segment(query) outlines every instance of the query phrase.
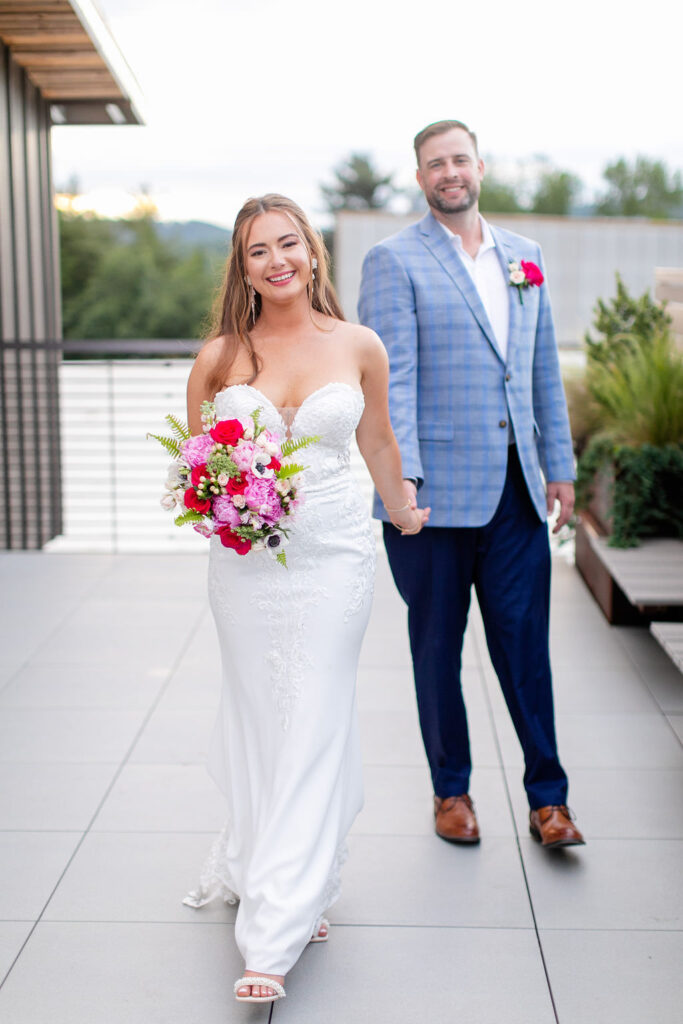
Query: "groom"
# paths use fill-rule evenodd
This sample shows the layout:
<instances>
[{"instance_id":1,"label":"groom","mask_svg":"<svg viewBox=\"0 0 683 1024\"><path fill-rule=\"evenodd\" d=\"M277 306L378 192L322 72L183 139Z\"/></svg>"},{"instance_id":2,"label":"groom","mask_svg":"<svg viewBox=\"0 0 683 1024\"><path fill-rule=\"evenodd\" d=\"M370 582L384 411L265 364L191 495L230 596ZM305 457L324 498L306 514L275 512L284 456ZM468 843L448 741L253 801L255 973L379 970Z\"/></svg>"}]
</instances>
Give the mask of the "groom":
<instances>
[{"instance_id":1,"label":"groom","mask_svg":"<svg viewBox=\"0 0 683 1024\"><path fill-rule=\"evenodd\" d=\"M528 239L488 224L477 211L484 170L475 135L460 121L442 121L427 126L416 136L417 180L430 209L423 219L373 247L364 260L359 307L360 321L377 331L388 351L391 365L390 408L411 499L420 487L420 505L432 507L429 525L416 537L404 536L387 522L389 516L376 499L376 515L385 520L384 538L394 580L409 609L409 630L421 729L433 781L436 833L455 843L478 843L479 829L469 790L471 765L467 720L460 682L461 652L473 584L477 592L491 658L523 750L531 834L546 848L584 843L567 806L567 780L557 754L548 641L550 562L546 517L559 501L560 513L555 532L570 518L574 500L572 447L547 288L543 280L540 247Z\"/></svg>"}]
</instances>

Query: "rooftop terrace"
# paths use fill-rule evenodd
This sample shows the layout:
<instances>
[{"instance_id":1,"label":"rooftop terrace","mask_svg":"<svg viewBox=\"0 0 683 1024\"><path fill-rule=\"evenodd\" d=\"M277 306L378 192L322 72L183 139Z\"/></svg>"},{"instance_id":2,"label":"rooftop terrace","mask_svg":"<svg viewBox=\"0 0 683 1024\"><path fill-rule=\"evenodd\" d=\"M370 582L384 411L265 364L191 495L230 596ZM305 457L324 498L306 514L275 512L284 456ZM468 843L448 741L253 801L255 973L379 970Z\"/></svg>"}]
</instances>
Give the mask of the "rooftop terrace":
<instances>
[{"instance_id":1,"label":"rooftop terrace","mask_svg":"<svg viewBox=\"0 0 683 1024\"><path fill-rule=\"evenodd\" d=\"M484 834L480 848L455 848L432 833L430 785L417 727L403 609L383 559L358 681L367 802L353 829L341 901L332 909L330 942L308 948L287 980L287 1000L274 1006L274 1022L524 1024L669 1024L680 1019L683 946L680 867L683 857L683 679L646 629L609 627L572 565L555 554L552 633L560 749L571 780L570 801L589 842L585 848L544 852L528 837L519 748L487 658L479 616L473 613L464 648L464 677L476 767L472 789ZM17 1024L213 1024L268 1021L269 1009L234 1004L231 984L242 970L232 933L233 908L214 906L196 912L181 904L222 821L221 800L202 764L217 699L217 649L205 594L206 554L58 554L0 553L3 605L0 657L0 980L0 1019Z\"/></svg>"}]
</instances>

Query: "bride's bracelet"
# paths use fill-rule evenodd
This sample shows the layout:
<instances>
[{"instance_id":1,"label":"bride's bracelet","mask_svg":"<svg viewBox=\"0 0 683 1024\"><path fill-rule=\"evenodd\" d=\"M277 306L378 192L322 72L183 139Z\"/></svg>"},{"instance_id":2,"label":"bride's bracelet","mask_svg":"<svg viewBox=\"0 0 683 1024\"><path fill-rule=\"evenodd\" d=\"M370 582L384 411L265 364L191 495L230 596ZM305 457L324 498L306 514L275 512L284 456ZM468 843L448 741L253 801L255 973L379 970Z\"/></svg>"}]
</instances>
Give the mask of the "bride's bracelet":
<instances>
[{"instance_id":1,"label":"bride's bracelet","mask_svg":"<svg viewBox=\"0 0 683 1024\"><path fill-rule=\"evenodd\" d=\"M411 507L410 501L400 508L394 508L396 509L388 508L386 505L384 506L387 513L391 514L392 513L399 513L408 509Z\"/></svg>"},{"instance_id":2,"label":"bride's bracelet","mask_svg":"<svg viewBox=\"0 0 683 1024\"><path fill-rule=\"evenodd\" d=\"M409 535L418 533L421 527L421 523L418 523L418 525L412 529L408 529L395 522L394 520L390 518L390 521L393 526L400 531L402 535ZM396 510L393 511L401 511L410 506L404 506L404 509ZM417 513L417 509L412 509L413 512Z\"/></svg>"}]
</instances>

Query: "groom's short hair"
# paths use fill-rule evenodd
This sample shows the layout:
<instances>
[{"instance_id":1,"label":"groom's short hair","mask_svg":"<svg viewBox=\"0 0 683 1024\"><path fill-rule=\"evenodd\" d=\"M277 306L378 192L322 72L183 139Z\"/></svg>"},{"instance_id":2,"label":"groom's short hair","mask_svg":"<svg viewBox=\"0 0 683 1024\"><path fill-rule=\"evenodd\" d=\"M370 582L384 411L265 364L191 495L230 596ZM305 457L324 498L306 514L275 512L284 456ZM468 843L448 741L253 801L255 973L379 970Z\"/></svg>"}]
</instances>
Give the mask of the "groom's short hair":
<instances>
[{"instance_id":1,"label":"groom's short hair","mask_svg":"<svg viewBox=\"0 0 683 1024\"><path fill-rule=\"evenodd\" d=\"M478 146L476 134L470 130L466 124L458 120L443 120L433 123L421 130L414 138L414 146L417 162L419 167L420 151L423 144L430 138L447 132L455 128L463 129L472 141L477 156L478 158Z\"/></svg>"}]
</instances>

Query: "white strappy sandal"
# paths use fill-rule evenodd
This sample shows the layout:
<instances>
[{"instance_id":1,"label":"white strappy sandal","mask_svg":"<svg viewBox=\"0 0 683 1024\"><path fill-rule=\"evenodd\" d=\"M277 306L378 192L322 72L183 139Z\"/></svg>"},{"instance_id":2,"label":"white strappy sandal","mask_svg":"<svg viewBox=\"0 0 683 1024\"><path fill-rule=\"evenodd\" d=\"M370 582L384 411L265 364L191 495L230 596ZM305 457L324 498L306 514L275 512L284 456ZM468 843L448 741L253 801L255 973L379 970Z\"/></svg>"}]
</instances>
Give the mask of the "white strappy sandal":
<instances>
[{"instance_id":1,"label":"white strappy sandal","mask_svg":"<svg viewBox=\"0 0 683 1024\"><path fill-rule=\"evenodd\" d=\"M263 976L250 975L238 979L234 985L234 993L237 1001L260 1003L267 1003L276 1001L278 999L286 997L285 989L280 983L271 978ZM241 988L250 988L254 986L267 987L273 990L273 995L267 996L241 996L237 994Z\"/></svg>"},{"instance_id":2,"label":"white strappy sandal","mask_svg":"<svg viewBox=\"0 0 683 1024\"><path fill-rule=\"evenodd\" d=\"M329 937L329 933L330 925L328 920L323 917L317 922L309 943L326 942ZM322 927L325 927L327 931L325 935L320 935L319 932Z\"/></svg>"}]
</instances>

